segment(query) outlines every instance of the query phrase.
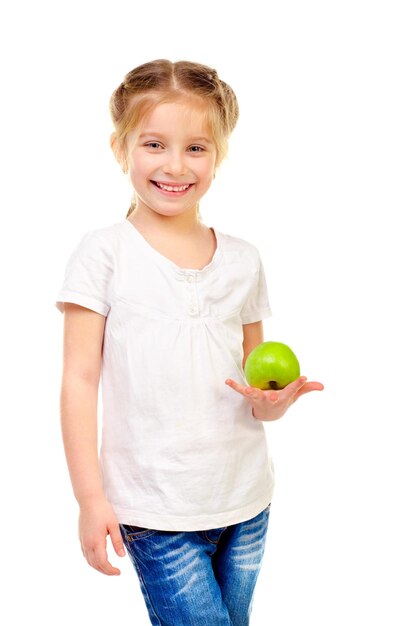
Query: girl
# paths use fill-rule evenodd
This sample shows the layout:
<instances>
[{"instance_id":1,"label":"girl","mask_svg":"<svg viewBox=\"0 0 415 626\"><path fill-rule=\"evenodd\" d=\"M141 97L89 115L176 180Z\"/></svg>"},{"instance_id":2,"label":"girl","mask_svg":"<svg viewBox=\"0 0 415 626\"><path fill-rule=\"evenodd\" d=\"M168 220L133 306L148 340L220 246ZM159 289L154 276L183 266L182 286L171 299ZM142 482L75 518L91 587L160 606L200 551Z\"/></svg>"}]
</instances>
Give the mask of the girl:
<instances>
[{"instance_id":1,"label":"girl","mask_svg":"<svg viewBox=\"0 0 415 626\"><path fill-rule=\"evenodd\" d=\"M124 556L124 544L136 570L152 624L167 626L240 626L249 624L254 589L262 561L274 484L273 464L268 451L263 421L278 420L301 395L324 387L301 377L281 391L262 391L245 385L243 367L248 353L263 340L262 320L271 315L263 266L257 250L252 244L204 225L198 211L199 201L209 188L226 151L228 139L238 119L238 104L233 90L209 67L197 63L156 60L133 69L111 96L110 108L115 130L110 138L114 155L131 182L135 195L124 220L86 232L70 256L56 306L64 314L64 357L61 396L61 418L64 447L74 492L80 507L79 538L84 556L90 565L107 576L121 574L107 559L106 537L109 533L116 554ZM99 459L97 452L97 394L101 373L103 401L102 440Z\"/></svg>"}]
</instances>

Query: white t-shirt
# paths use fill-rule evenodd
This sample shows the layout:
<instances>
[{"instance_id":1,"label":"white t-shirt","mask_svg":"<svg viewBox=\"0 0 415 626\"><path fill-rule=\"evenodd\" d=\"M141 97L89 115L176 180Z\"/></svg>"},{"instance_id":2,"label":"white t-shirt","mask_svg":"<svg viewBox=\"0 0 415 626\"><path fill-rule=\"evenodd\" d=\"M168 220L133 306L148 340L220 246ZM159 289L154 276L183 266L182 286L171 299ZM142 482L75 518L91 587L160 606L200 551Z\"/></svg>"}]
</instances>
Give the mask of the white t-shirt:
<instances>
[{"instance_id":1,"label":"white t-shirt","mask_svg":"<svg viewBox=\"0 0 415 626\"><path fill-rule=\"evenodd\" d=\"M63 313L63 302L76 303L106 316L102 363L102 437L99 457L104 491L120 523L161 530L193 531L222 527L251 519L271 502L274 486L274 468L263 423L253 417L250 402L224 383L227 377L246 384L242 366L243 325L271 316L263 267L257 248L242 239L215 231L217 247L211 262L202 269L183 269L153 248L127 218L109 226L86 231L69 258L62 287L56 298L56 306Z\"/></svg>"}]
</instances>

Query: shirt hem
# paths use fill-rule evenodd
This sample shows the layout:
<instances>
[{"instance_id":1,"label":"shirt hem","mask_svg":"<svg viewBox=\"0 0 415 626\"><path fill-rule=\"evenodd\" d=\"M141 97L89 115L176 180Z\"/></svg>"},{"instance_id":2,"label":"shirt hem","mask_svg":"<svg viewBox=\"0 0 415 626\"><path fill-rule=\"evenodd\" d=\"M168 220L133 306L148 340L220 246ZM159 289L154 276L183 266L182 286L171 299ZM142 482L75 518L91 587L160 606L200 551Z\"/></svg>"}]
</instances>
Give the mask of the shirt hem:
<instances>
[{"instance_id":1,"label":"shirt hem","mask_svg":"<svg viewBox=\"0 0 415 626\"><path fill-rule=\"evenodd\" d=\"M241 320L242 324L247 324L256 322L273 316L271 308L265 308L249 314L241 315Z\"/></svg>"},{"instance_id":2,"label":"shirt hem","mask_svg":"<svg viewBox=\"0 0 415 626\"><path fill-rule=\"evenodd\" d=\"M123 508L113 505L113 509L118 520L119 524L126 524L155 530L168 531L199 531L225 527L246 521L255 517L269 505L273 497L274 486L272 486L264 495L253 503L239 509L209 516L203 515L184 518L179 516L163 516L137 515L136 511Z\"/></svg>"},{"instance_id":3,"label":"shirt hem","mask_svg":"<svg viewBox=\"0 0 415 626\"><path fill-rule=\"evenodd\" d=\"M63 313L64 309L63 305L65 301L66 302L78 304L84 307L88 308L105 316L107 316L110 309L110 307L90 296L79 294L66 290L59 292L55 304L59 311Z\"/></svg>"}]
</instances>

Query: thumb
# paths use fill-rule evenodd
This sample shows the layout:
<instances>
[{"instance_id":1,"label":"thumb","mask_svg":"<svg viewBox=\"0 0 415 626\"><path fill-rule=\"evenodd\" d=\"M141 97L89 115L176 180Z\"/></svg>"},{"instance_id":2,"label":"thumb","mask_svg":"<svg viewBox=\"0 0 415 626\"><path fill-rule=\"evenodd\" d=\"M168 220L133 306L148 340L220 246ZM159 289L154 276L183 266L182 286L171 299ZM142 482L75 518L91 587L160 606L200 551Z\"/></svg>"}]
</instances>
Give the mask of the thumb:
<instances>
[{"instance_id":1,"label":"thumb","mask_svg":"<svg viewBox=\"0 0 415 626\"><path fill-rule=\"evenodd\" d=\"M124 545L121 533L118 524L113 524L109 529L110 536L112 544L117 555L122 556L126 555Z\"/></svg>"}]
</instances>

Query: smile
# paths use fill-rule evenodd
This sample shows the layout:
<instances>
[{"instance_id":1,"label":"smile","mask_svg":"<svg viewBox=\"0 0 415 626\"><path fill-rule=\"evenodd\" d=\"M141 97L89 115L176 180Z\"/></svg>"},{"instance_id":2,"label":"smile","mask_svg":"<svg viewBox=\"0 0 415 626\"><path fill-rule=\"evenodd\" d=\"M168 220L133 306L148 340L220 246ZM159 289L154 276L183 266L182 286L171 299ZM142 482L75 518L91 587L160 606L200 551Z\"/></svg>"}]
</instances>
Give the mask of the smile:
<instances>
[{"instance_id":1,"label":"smile","mask_svg":"<svg viewBox=\"0 0 415 626\"><path fill-rule=\"evenodd\" d=\"M174 193L186 191L191 185L192 184L178 185L169 185L157 182L158 181L150 181L154 184L159 188L165 191L172 192L176 192Z\"/></svg>"}]
</instances>

